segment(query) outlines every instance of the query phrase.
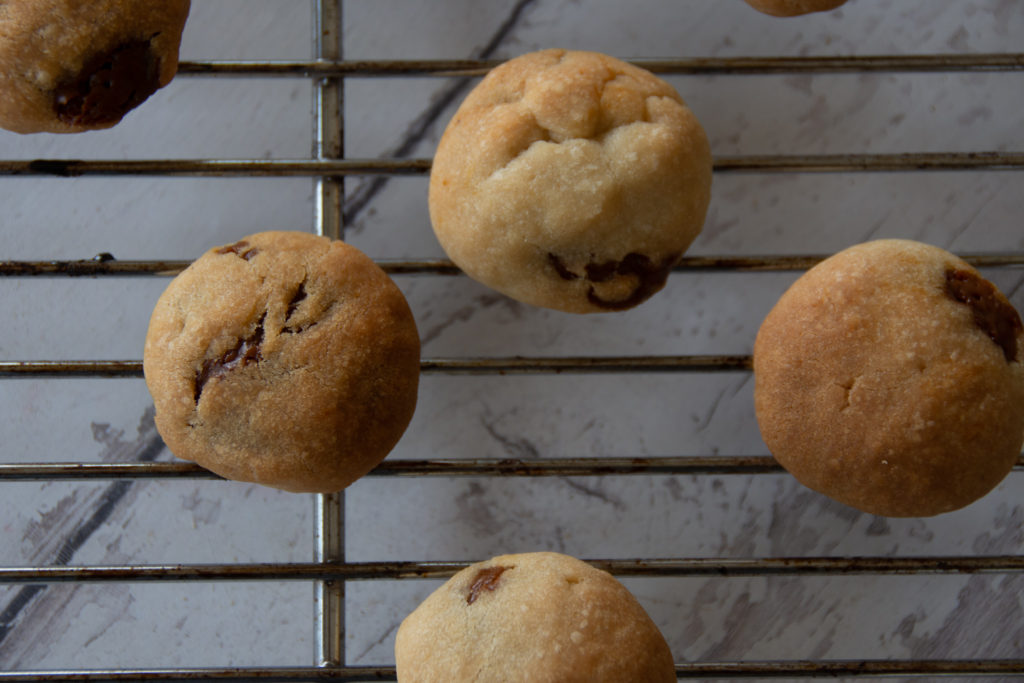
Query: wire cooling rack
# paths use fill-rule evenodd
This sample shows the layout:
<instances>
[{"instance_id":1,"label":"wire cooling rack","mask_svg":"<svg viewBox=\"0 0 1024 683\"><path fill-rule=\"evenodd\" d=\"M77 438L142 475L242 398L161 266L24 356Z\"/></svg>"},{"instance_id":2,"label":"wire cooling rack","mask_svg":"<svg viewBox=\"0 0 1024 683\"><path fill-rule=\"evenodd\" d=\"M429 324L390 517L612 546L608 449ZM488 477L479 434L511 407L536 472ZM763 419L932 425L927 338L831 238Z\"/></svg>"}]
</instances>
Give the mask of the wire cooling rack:
<instances>
[{"instance_id":1,"label":"wire cooling rack","mask_svg":"<svg viewBox=\"0 0 1024 683\"><path fill-rule=\"evenodd\" d=\"M314 230L338 239L345 235L345 178L353 176L423 175L429 173L430 159L351 159L344 154L344 80L365 77L478 77L497 63L493 59L346 61L342 51L342 0L316 0L314 7L315 59L292 61L210 61L181 63L180 76L229 77L255 76L311 79L314 93L314 157L307 159L269 160L0 160L0 176L170 176L309 177L316 180ZM0 681L213 680L394 680L394 667L347 666L345 647L345 588L348 581L449 577L468 562L348 562L345 556L344 493L317 496L315 561L306 563L86 566L43 566L0 568L0 583L34 585L66 582L312 581L316 583L316 659L310 667L260 667L0 672ZM1024 572L1024 555L867 557L805 557L590 560L617 575L637 577L890 575L1014 573ZM370 477L548 477L552 476L766 474L781 471L770 456L715 456L628 458L426 459L385 461ZM660 74L736 75L892 72L956 73L1024 70L1024 54L978 54L838 57L795 57L634 60ZM677 663L677 674L684 678L1024 675L1024 658L1010 659L765 661ZM687 355L679 356L624 356L424 358L423 374L513 375L517 374L750 372L751 362L747 355ZM723 156L715 159L715 174L913 171L1024 171L1024 152ZM0 464L0 484L11 481L200 479L217 477L188 462L83 463L85 462ZM174 260L124 261L101 255L91 260L0 261L0 277L171 277L189 264ZM9 360L0 362L0 378L141 378L141 361L79 361ZM770 271L807 269L826 255L694 256L683 259L678 271ZM379 264L392 275L459 276L459 271L446 259L382 260ZM964 257L979 267L1024 266L1024 253L974 253Z\"/></svg>"}]
</instances>

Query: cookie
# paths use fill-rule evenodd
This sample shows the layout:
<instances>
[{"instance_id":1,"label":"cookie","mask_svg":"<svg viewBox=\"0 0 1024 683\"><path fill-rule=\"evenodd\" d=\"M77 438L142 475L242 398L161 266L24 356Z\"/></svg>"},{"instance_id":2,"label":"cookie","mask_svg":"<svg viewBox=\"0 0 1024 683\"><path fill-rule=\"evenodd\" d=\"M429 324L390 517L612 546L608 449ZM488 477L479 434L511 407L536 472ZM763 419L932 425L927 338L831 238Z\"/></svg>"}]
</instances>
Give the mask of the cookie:
<instances>
[{"instance_id":1,"label":"cookie","mask_svg":"<svg viewBox=\"0 0 1024 683\"><path fill-rule=\"evenodd\" d=\"M515 299L538 306L578 313L617 311L634 307L661 289L669 273L702 228L710 197L712 163L708 140L698 120L671 86L647 71L605 55L554 49L523 55L492 70L465 99L444 132L434 157L429 188L430 218L438 240L452 261L472 278Z\"/></svg>"},{"instance_id":2,"label":"cookie","mask_svg":"<svg viewBox=\"0 0 1024 683\"><path fill-rule=\"evenodd\" d=\"M168 447L178 457L192 461L226 478L263 484L291 491L338 492L378 464L396 444L414 413L419 377L419 337L406 299L387 275L359 250L341 242L300 232L265 232L207 252L173 280L155 305L145 342L143 373L156 407L156 426Z\"/></svg>"},{"instance_id":3,"label":"cookie","mask_svg":"<svg viewBox=\"0 0 1024 683\"><path fill-rule=\"evenodd\" d=\"M500 682L547 683L621 683L627 681L676 683L675 667L669 647L657 627L629 591L611 575L574 558L557 553L539 552L499 556L464 568L433 593L403 621L396 635L395 653L398 683Z\"/></svg>"},{"instance_id":4,"label":"cookie","mask_svg":"<svg viewBox=\"0 0 1024 683\"><path fill-rule=\"evenodd\" d=\"M811 13L829 11L835 9L844 4L848 0L745 0L747 4L764 13L779 17L791 17Z\"/></svg>"},{"instance_id":5,"label":"cookie","mask_svg":"<svg viewBox=\"0 0 1024 683\"><path fill-rule=\"evenodd\" d=\"M1003 294L966 262L939 248L906 240L882 240L851 247L821 262L797 280L772 309L759 330L754 347L755 409L762 436L777 461L806 486L862 511L892 517L929 516L962 508L991 491L1015 465L1024 439L1024 334L1020 316Z\"/></svg>"},{"instance_id":6,"label":"cookie","mask_svg":"<svg viewBox=\"0 0 1024 683\"><path fill-rule=\"evenodd\" d=\"M0 110L0 127L19 133L69 133L106 128L117 124L125 114L172 80L176 72L182 31L190 8L190 0L88 0L9 0L0 3Z\"/></svg>"}]
</instances>

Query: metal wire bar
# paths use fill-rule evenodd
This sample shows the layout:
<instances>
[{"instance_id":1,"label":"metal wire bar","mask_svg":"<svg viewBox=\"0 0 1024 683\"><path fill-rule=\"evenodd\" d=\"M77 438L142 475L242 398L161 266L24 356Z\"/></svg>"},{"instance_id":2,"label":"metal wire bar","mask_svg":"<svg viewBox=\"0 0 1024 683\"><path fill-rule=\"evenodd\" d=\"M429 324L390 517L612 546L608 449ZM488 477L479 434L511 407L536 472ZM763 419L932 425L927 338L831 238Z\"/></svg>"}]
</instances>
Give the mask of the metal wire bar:
<instances>
[{"instance_id":1,"label":"metal wire bar","mask_svg":"<svg viewBox=\"0 0 1024 683\"><path fill-rule=\"evenodd\" d=\"M644 474L650 475L671 474L746 474L775 473L784 471L771 456L679 456L675 457L598 458L539 459L533 460L507 459L473 459L395 460L382 462L367 475L373 477L474 476L590 476ZM184 462L124 463L18 463L0 464L0 481L69 480L84 480L120 478L137 479L220 479L220 477L197 465ZM1024 467L1024 457L1019 465Z\"/></svg>"},{"instance_id":2,"label":"metal wire bar","mask_svg":"<svg viewBox=\"0 0 1024 683\"><path fill-rule=\"evenodd\" d=\"M310 176L331 177L384 175L423 175L430 172L431 159L167 159L145 160L106 160L45 159L41 160L0 160L0 176L52 176L61 177L102 176L295 177ZM949 152L877 154L771 155L746 155L719 157L714 162L714 171L718 173L740 172L753 173L822 173L985 170L992 171L1024 171L1024 152L981 151L977 152Z\"/></svg>"},{"instance_id":3,"label":"metal wire bar","mask_svg":"<svg viewBox=\"0 0 1024 683\"><path fill-rule=\"evenodd\" d=\"M94 257L86 260L0 261L0 277L108 277L175 276L190 265L190 260L121 260ZM806 270L828 257L828 253L804 255L784 255L740 256L714 255L685 257L673 268L674 272L701 271L789 271ZM462 271L448 259L381 259L375 263L390 275L463 275ZM1024 252L1010 253L990 253L960 254L961 258L978 268L1016 266L1024 266Z\"/></svg>"},{"instance_id":4,"label":"metal wire bar","mask_svg":"<svg viewBox=\"0 0 1024 683\"><path fill-rule=\"evenodd\" d=\"M345 665L345 582L322 580L315 585L314 656L319 667L337 668ZM314 84L313 93L314 138L313 153L318 161L342 160L345 155L344 130L344 84L340 75L320 77ZM342 491L316 495L315 500L314 520L315 560L319 563L343 563L345 559L344 520L345 498ZM315 179L314 229L317 234L334 239L344 238L344 204L345 192L344 177L323 176ZM342 0L316 0L313 5L313 41L317 58L336 61L342 59Z\"/></svg>"},{"instance_id":5,"label":"metal wire bar","mask_svg":"<svg viewBox=\"0 0 1024 683\"><path fill-rule=\"evenodd\" d=\"M783 468L770 456L685 456L540 459L532 460L508 459L466 459L396 460L383 462L366 475L370 477L454 477L458 476L515 477L636 475L741 475L783 473ZM217 475L195 464L186 462L100 463L62 462L58 463L0 463L0 482L21 481L91 480L110 479L223 479ZM1014 470L1024 470L1024 454L1014 464Z\"/></svg>"},{"instance_id":6,"label":"metal wire bar","mask_svg":"<svg viewBox=\"0 0 1024 683\"><path fill-rule=\"evenodd\" d=\"M0 378L14 378L19 377L36 378L143 378L142 361L0 361Z\"/></svg>"},{"instance_id":7,"label":"metal wire bar","mask_svg":"<svg viewBox=\"0 0 1024 683\"><path fill-rule=\"evenodd\" d=\"M744 371L753 368L750 355L691 355L686 356L598 357L538 357L422 359L420 366L422 374L445 374L449 375L579 373ZM142 361L0 361L0 379L29 378L143 378Z\"/></svg>"},{"instance_id":8,"label":"metal wire bar","mask_svg":"<svg viewBox=\"0 0 1024 683\"><path fill-rule=\"evenodd\" d=\"M468 566L471 562L426 562L402 561L352 563L336 562L233 564L10 567L0 568L0 584L88 582L204 582L227 581L338 581L425 579L446 579ZM890 574L895 575L1005 573L1024 573L1024 556L1000 555L994 556L865 557L798 557L727 559L719 558L587 560L589 564L617 576L646 577L722 577Z\"/></svg>"},{"instance_id":9,"label":"metal wire bar","mask_svg":"<svg viewBox=\"0 0 1024 683\"><path fill-rule=\"evenodd\" d=\"M1024 71L1024 53L989 53L982 54L872 55L859 56L747 57L668 59L633 59L628 61L655 73L697 75L741 75L805 73L920 72ZM494 59L414 60L295 60L234 60L184 61L179 63L178 74L187 76L327 77L440 76L481 76L503 61Z\"/></svg>"},{"instance_id":10,"label":"metal wire bar","mask_svg":"<svg viewBox=\"0 0 1024 683\"><path fill-rule=\"evenodd\" d=\"M930 659L926 660L860 660L704 662L676 663L677 678L807 678L923 676L1004 676L1024 673L1024 659L985 659L947 660ZM359 667L347 666L333 669L288 667L272 667L180 669L137 669L30 671L0 672L0 683L93 683L125 681L158 681L162 683L188 683L205 680L269 682L290 683L300 681L396 681L395 667L381 666Z\"/></svg>"}]
</instances>

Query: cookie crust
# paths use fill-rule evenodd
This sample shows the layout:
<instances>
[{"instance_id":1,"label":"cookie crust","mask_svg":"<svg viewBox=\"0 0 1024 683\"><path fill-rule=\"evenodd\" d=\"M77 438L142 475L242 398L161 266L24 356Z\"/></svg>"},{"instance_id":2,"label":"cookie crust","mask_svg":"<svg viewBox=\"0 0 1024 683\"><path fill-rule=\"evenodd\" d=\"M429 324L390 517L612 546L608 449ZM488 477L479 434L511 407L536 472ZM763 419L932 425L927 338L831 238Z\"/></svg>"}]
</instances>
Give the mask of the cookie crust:
<instances>
[{"instance_id":1,"label":"cookie crust","mask_svg":"<svg viewBox=\"0 0 1024 683\"><path fill-rule=\"evenodd\" d=\"M846 3L847 0L745 0L750 6L766 14L779 17L792 17L810 13L830 11L837 8Z\"/></svg>"},{"instance_id":2,"label":"cookie crust","mask_svg":"<svg viewBox=\"0 0 1024 683\"><path fill-rule=\"evenodd\" d=\"M879 240L846 249L809 270L783 295L762 324L754 346L755 407L762 436L775 458L805 485L862 511L893 517L928 516L959 509L985 495L1003 479L1017 460L1024 438L1024 337L1020 317L1003 295L966 262L939 248L906 240Z\"/></svg>"},{"instance_id":3,"label":"cookie crust","mask_svg":"<svg viewBox=\"0 0 1024 683\"><path fill-rule=\"evenodd\" d=\"M168 84L176 73L181 35L190 7L189 0L151 2L144 0L9 0L0 6L0 127L19 133L72 133L111 127L158 89Z\"/></svg>"},{"instance_id":4,"label":"cookie crust","mask_svg":"<svg viewBox=\"0 0 1024 683\"><path fill-rule=\"evenodd\" d=\"M574 558L557 553L541 552L498 556L460 571L431 595L403 621L396 636L395 653L399 683L446 683L450 681L557 683L604 683L636 681L673 683L676 679L672 654L659 630L629 591L611 575Z\"/></svg>"},{"instance_id":5,"label":"cookie crust","mask_svg":"<svg viewBox=\"0 0 1024 683\"><path fill-rule=\"evenodd\" d=\"M469 276L519 301L563 311L581 313L623 310L639 304L662 288L669 273L702 228L710 197L712 154L700 123L671 86L647 71L599 53L550 49L517 57L492 70L464 101L449 124L435 154L429 188L430 217L436 236L450 258Z\"/></svg>"},{"instance_id":6,"label":"cookie crust","mask_svg":"<svg viewBox=\"0 0 1024 683\"><path fill-rule=\"evenodd\" d=\"M156 304L145 341L144 374L156 407L156 426L172 453L230 479L259 483L291 491L331 492L341 490L378 464L394 446L412 417L416 402L419 373L419 340L412 314L400 290L369 258L350 245L299 232L267 232L250 236L234 244L211 249L171 282Z\"/></svg>"}]
</instances>

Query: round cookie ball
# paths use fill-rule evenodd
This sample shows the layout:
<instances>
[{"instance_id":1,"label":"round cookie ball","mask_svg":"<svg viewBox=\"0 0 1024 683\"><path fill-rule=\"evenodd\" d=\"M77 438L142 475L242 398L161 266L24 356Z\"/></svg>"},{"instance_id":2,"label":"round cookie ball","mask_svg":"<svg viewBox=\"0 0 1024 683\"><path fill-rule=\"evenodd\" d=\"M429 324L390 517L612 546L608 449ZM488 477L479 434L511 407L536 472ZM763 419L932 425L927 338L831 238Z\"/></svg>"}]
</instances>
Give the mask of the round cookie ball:
<instances>
[{"instance_id":1,"label":"round cookie ball","mask_svg":"<svg viewBox=\"0 0 1024 683\"><path fill-rule=\"evenodd\" d=\"M379 464L397 442L414 414L419 376L419 339L413 316L401 291L374 262L353 246L301 232L265 232L207 252L173 280L157 302L150 321L144 349L144 375L156 408L156 426L168 447L178 457L192 461L224 477L298 492L334 492L342 489Z\"/></svg>"},{"instance_id":2,"label":"round cookie ball","mask_svg":"<svg viewBox=\"0 0 1024 683\"><path fill-rule=\"evenodd\" d=\"M750 6L766 14L779 17L789 17L818 12L829 11L843 5L848 0L745 0Z\"/></svg>"},{"instance_id":3,"label":"round cookie ball","mask_svg":"<svg viewBox=\"0 0 1024 683\"><path fill-rule=\"evenodd\" d=\"M128 112L172 80L176 72L182 31L190 8L190 0L88 0L8 0L0 5L0 127L19 133L71 133L112 127Z\"/></svg>"},{"instance_id":4,"label":"round cookie ball","mask_svg":"<svg viewBox=\"0 0 1024 683\"><path fill-rule=\"evenodd\" d=\"M519 301L563 311L581 313L625 310L644 301L663 287L667 276L702 228L710 197L712 162L708 140L699 122L672 87L645 70L601 54L551 49L520 56L492 70L466 98L445 130L434 157L429 186L430 217L437 238L452 261L474 279Z\"/></svg>"},{"instance_id":5,"label":"round cookie ball","mask_svg":"<svg viewBox=\"0 0 1024 683\"><path fill-rule=\"evenodd\" d=\"M574 558L557 553L539 552L499 556L464 568L433 593L403 621L396 635L395 651L398 683L446 683L454 681L474 681L478 683L618 683L634 681L675 683L676 677L672 653L659 630L629 591L611 575Z\"/></svg>"},{"instance_id":6,"label":"round cookie ball","mask_svg":"<svg viewBox=\"0 0 1024 683\"><path fill-rule=\"evenodd\" d=\"M777 461L806 486L862 511L891 517L930 516L962 508L991 491L1015 465L1024 439L1024 334L1020 317L1004 295L967 263L940 248L905 240L880 240L851 247L825 260L800 277L780 299L761 325L754 347L755 410L763 438Z\"/></svg>"}]
</instances>

